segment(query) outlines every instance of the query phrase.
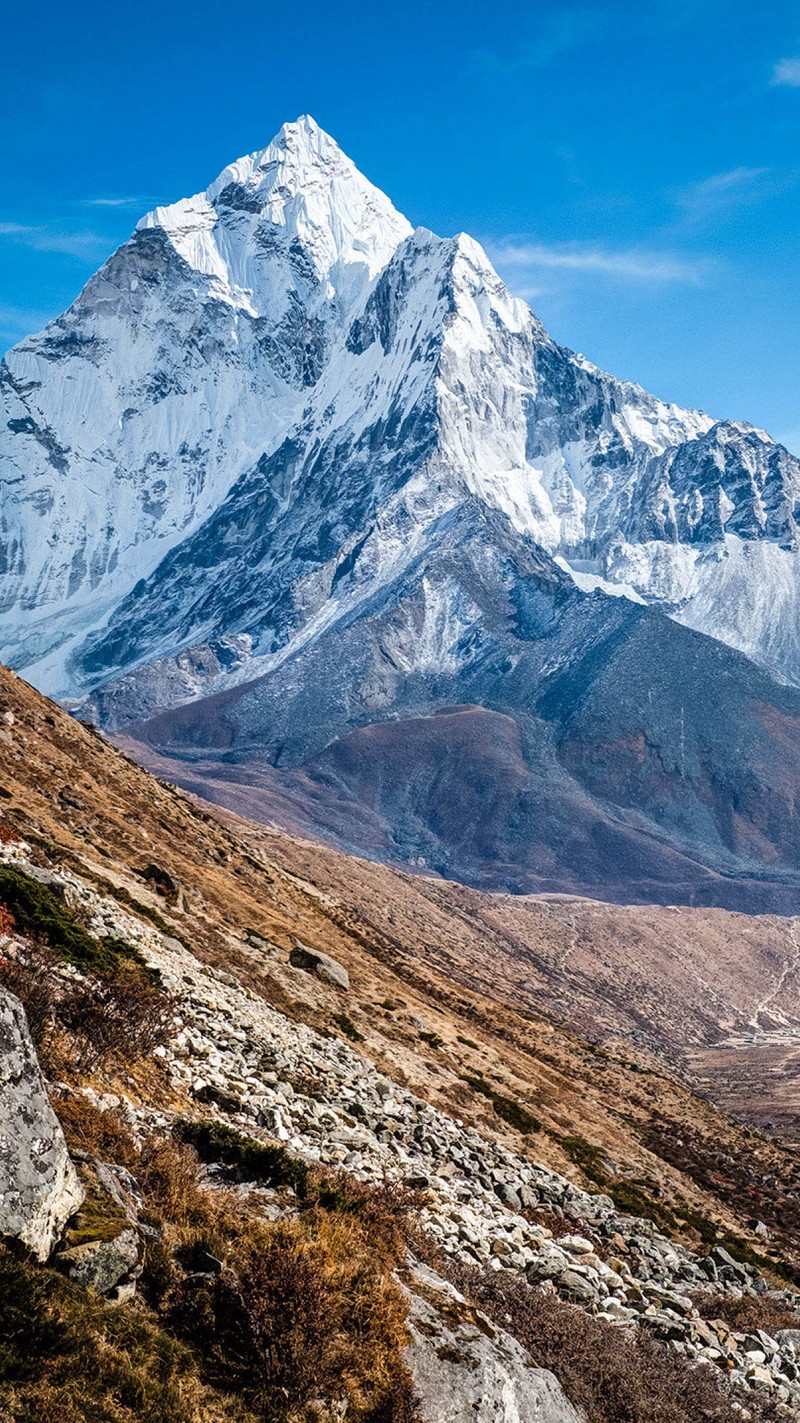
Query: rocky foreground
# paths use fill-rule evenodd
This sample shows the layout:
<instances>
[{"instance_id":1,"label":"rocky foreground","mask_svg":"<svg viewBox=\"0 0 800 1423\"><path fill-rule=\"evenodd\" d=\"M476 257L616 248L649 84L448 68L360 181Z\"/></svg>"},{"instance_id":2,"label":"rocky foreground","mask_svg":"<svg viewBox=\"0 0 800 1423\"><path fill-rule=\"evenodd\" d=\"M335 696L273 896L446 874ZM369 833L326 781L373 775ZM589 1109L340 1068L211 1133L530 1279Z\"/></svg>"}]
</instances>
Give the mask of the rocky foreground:
<instances>
[{"instance_id":1,"label":"rocky foreground","mask_svg":"<svg viewBox=\"0 0 800 1423\"><path fill-rule=\"evenodd\" d=\"M356 1179L376 1186L393 1180L416 1191L420 1248L439 1269L412 1259L402 1278L411 1300L407 1356L426 1419L538 1418L544 1423L570 1423L578 1416L552 1376L532 1368L521 1346L486 1321L485 1332L452 1317L453 1287L441 1277L450 1263L526 1280L622 1331L646 1333L689 1364L708 1365L742 1403L768 1398L786 1417L800 1416L800 1329L738 1331L720 1320L700 1317L697 1292L770 1301L789 1308L798 1303L788 1291L773 1289L754 1265L737 1260L721 1245L697 1254L667 1238L652 1222L619 1213L609 1196L588 1191L427 1103L379 1071L347 1043L283 1015L228 972L201 962L186 944L125 909L64 866L45 867L24 841L0 846L0 862L44 885L61 899L98 942L125 941L158 976L173 1005L169 1030L152 1055L164 1077L158 1099L134 1084L124 1093L53 1083L54 1102L80 1093L102 1112L122 1113L137 1143L188 1118L233 1129L257 1142L278 1145L299 1162L341 1169ZM77 1177L42 1086L20 1007L3 993L1 1080L14 1086L0 1100L0 1134L6 1146L0 1165L2 1228L78 1281L117 1303L134 1298L148 1228L137 1215L135 1178L117 1163L82 1163L92 1176L91 1192L113 1193L120 1226L113 1238L70 1240L69 1223L79 1205ZM298 1209L291 1191L255 1179L238 1181L236 1190L268 1220L291 1219ZM335 960L297 945L294 972L323 978L347 1002L348 974ZM12 929L1 949L13 958L25 945ZM225 1175L212 1159L206 1169L211 1187ZM81 977L74 967L63 968L66 981Z\"/></svg>"}]
</instances>

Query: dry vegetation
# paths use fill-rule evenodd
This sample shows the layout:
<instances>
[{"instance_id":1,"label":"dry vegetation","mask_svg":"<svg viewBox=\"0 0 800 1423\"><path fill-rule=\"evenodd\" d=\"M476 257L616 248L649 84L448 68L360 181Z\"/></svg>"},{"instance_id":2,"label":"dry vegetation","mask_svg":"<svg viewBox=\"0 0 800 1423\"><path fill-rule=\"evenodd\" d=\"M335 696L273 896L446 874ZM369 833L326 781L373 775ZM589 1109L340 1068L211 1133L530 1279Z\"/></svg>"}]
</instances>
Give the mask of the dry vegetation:
<instances>
[{"instance_id":1,"label":"dry vegetation","mask_svg":"<svg viewBox=\"0 0 800 1423\"><path fill-rule=\"evenodd\" d=\"M404 1298L392 1275L403 1257L407 1201L400 1193L368 1189L338 1175L326 1177L307 1172L302 1202L287 1186L287 1204L297 1207L291 1218L271 1225L231 1189L205 1187L195 1150L171 1136L150 1138L139 1148L118 1113L102 1112L78 1093L56 1102L71 1148L132 1167L142 1191L150 1236L137 1305L110 1309L49 1270L36 1268L0 1247L0 1416L12 1423L84 1420L89 1423L214 1423L221 1418L260 1423L335 1418L344 1402L354 1423L411 1423L415 1408L401 1353L406 1339ZM227 1156L259 1147L229 1132Z\"/></svg>"},{"instance_id":2,"label":"dry vegetation","mask_svg":"<svg viewBox=\"0 0 800 1423\"><path fill-rule=\"evenodd\" d=\"M689 1370L683 1361L641 1332L622 1331L561 1300L510 1277L466 1267L450 1269L451 1277L462 1292L497 1324L508 1330L527 1348L535 1364L555 1371L568 1397L591 1423L698 1423L707 1419L717 1423L742 1423L741 1410L720 1389L717 1372L703 1366ZM773 1404L756 1398L748 1403L752 1423L771 1423L781 1417Z\"/></svg>"},{"instance_id":3,"label":"dry vegetation","mask_svg":"<svg viewBox=\"0 0 800 1423\"><path fill-rule=\"evenodd\" d=\"M542 945L499 935L490 904L473 923L477 897L454 886L420 887L420 882L227 819L221 824L0 669L0 704L15 714L14 743L0 772L0 840L24 836L48 859L63 862L163 930L184 937L201 959L229 969L288 1015L349 1038L365 1056L424 1097L505 1139L694 1244L721 1240L792 1276L800 1263L800 1234L779 1228L799 1182L794 1153L723 1116L645 1054L595 1044L565 1028L547 991L534 1009L516 990ZM409 1200L308 1173L284 1153L197 1122L138 1148L120 1115L96 1111L83 1096L63 1095L56 1103L73 1149L130 1167L141 1186L153 1231L137 1303L110 1311L53 1273L0 1253L0 1417L15 1423L151 1423L237 1423L330 1416L345 1393L352 1423L408 1423L414 1409L402 1363L404 1307L392 1275L403 1254ZM0 887L0 942L15 921L30 937L24 953L0 945L0 979L23 999L46 1067L53 1078L137 1093L146 1056L166 1033L173 1006L128 944L94 939L57 899L6 872ZM461 1279L479 1304L552 1368L592 1423L685 1423L706 1417L729 1423L730 1406L703 1376L690 1411L684 1368L647 1338L631 1349L625 1335L539 1293L494 1277ZM341 960L352 976L347 999L286 964L294 935ZM274 1186L291 1212L274 1226L248 1211L235 1187L244 1176ZM161 1101L168 1087L147 1064L149 1101ZM777 1225L766 1244L749 1230L755 1214ZM76 788L83 810L60 799L64 785ZM546 980L546 945L530 981ZM222 1184L208 1190L202 1166L212 1166ZM742 1163L733 1191L724 1161ZM486 930L482 960L474 947Z\"/></svg>"},{"instance_id":4,"label":"dry vegetation","mask_svg":"<svg viewBox=\"0 0 800 1423\"><path fill-rule=\"evenodd\" d=\"M55 1077L74 1072L89 1073L100 1065L126 1067L151 1054L154 1048L165 1042L172 1025L175 1009L170 997L126 959L102 974L88 972L78 981L60 974L58 957L43 943L27 943L0 951L0 982L23 1003L36 1050L48 1076Z\"/></svg>"}]
</instances>

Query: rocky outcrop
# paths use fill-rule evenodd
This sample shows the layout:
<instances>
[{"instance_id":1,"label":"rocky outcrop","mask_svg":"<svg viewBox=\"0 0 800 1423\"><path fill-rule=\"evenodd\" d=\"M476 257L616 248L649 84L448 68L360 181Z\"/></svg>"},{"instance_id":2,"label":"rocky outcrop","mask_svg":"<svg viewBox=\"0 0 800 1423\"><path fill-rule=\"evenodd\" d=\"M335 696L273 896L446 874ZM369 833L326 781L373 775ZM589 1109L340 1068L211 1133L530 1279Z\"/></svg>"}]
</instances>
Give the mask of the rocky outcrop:
<instances>
[{"instance_id":1,"label":"rocky outcrop","mask_svg":"<svg viewBox=\"0 0 800 1423\"><path fill-rule=\"evenodd\" d=\"M48 1258L68 1219L79 1208L84 1196L58 1121L50 1104L21 1003L12 995L0 987L0 1235L20 1240L40 1261Z\"/></svg>"},{"instance_id":2,"label":"rocky outcrop","mask_svg":"<svg viewBox=\"0 0 800 1423\"><path fill-rule=\"evenodd\" d=\"M430 1269L415 1261L405 1282L409 1303L408 1325L412 1336L405 1356L419 1403L421 1423L581 1423L581 1418L564 1395L556 1378L547 1370L536 1368L521 1345L468 1303L461 1294Z\"/></svg>"},{"instance_id":3,"label":"rocky outcrop","mask_svg":"<svg viewBox=\"0 0 800 1423\"><path fill-rule=\"evenodd\" d=\"M53 1260L57 1267L83 1287L102 1295L111 1303L121 1303L133 1296L142 1268L142 1228L139 1221L140 1193L136 1182L125 1167L87 1159L80 1166L81 1178L85 1186L85 1199Z\"/></svg>"},{"instance_id":4,"label":"rocky outcrop","mask_svg":"<svg viewBox=\"0 0 800 1423\"><path fill-rule=\"evenodd\" d=\"M292 967L313 974L324 982L347 991L350 985L349 974L343 966L326 954L295 941L295 945L290 954L289 962Z\"/></svg>"}]
</instances>

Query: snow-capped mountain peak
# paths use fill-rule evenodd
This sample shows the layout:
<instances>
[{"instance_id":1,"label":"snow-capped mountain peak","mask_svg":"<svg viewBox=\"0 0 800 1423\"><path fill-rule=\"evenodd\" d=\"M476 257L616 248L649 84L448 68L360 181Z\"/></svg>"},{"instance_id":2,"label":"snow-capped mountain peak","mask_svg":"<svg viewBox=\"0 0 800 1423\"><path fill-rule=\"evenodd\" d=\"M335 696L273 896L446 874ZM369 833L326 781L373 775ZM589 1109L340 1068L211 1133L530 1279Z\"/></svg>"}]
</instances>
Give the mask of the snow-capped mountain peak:
<instances>
[{"instance_id":1,"label":"snow-capped mountain peak","mask_svg":"<svg viewBox=\"0 0 800 1423\"><path fill-rule=\"evenodd\" d=\"M150 662L212 644L228 670L232 646L260 659L287 658L340 616L354 617L425 548L435 522L466 502L491 512L552 557L580 588L622 592L726 639L798 683L800 464L760 431L670 405L557 346L525 303L511 296L481 246L466 234L444 239L410 224L313 120L305 116L282 128L271 144L231 163L204 192L147 214L64 315L10 352L0 368L0 658L30 670L45 690L69 695Z\"/></svg>"},{"instance_id":2,"label":"snow-capped mountain peak","mask_svg":"<svg viewBox=\"0 0 800 1423\"><path fill-rule=\"evenodd\" d=\"M205 192L148 213L140 220L137 230L160 229L192 268L215 281L215 294L247 309L254 315L268 314L275 301L274 265L276 256L288 256L299 283L325 283L324 298L338 297L351 303L363 286L383 268L400 242L412 231L410 225L383 194L366 179L334 141L309 115L284 125L268 147L241 158L226 167Z\"/></svg>"}]
</instances>

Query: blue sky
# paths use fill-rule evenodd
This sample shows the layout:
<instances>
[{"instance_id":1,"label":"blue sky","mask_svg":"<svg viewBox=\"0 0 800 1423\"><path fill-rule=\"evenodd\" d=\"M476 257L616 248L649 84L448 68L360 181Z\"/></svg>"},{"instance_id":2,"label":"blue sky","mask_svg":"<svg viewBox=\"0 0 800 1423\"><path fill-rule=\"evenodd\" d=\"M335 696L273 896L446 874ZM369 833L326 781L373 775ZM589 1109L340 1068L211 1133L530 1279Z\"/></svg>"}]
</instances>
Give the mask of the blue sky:
<instances>
[{"instance_id":1,"label":"blue sky","mask_svg":"<svg viewBox=\"0 0 800 1423\"><path fill-rule=\"evenodd\" d=\"M800 453L800 8L796 3L681 0L566 5L495 0L407 0L406 4L227 1L139 0L136 7L46 1L7 8L3 22L3 121L0 125L0 350L60 311L146 208L203 189L227 162L268 142L284 120L309 111L412 220L445 235L463 229L484 242L510 286L529 301L555 337L618 375L637 380L665 397L761 424Z\"/></svg>"}]
</instances>

